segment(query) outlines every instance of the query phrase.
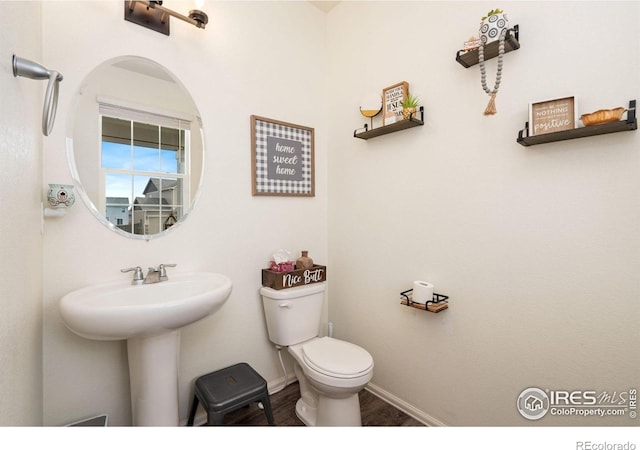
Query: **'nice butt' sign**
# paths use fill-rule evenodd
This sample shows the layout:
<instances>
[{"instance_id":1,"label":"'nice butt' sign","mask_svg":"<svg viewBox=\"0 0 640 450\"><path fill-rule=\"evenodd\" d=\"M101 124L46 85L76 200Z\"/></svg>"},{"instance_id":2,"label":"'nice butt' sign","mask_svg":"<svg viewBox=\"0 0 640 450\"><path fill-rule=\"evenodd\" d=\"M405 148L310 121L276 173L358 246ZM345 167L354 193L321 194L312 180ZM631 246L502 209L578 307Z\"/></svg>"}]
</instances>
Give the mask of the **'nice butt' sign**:
<instances>
[{"instance_id":1,"label":"'nice butt' sign","mask_svg":"<svg viewBox=\"0 0 640 450\"><path fill-rule=\"evenodd\" d=\"M277 290L300 286L326 281L326 266L318 265L314 265L312 268L308 269L295 270L290 272L277 272L266 269L262 269L262 282L263 286L269 287Z\"/></svg>"}]
</instances>

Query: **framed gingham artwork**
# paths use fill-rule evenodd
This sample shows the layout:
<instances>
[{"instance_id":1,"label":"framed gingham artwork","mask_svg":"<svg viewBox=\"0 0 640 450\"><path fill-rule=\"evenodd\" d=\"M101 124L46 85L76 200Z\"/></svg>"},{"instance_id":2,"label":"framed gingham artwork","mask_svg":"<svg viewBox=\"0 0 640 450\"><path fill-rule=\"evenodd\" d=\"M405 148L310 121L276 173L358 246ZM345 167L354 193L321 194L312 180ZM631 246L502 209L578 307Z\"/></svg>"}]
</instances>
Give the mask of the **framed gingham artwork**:
<instances>
[{"instance_id":1,"label":"framed gingham artwork","mask_svg":"<svg viewBox=\"0 0 640 450\"><path fill-rule=\"evenodd\" d=\"M252 192L254 196L260 195L277 196L306 196L313 197L315 193L314 172L314 129L303 126L252 115L251 120L252 164Z\"/></svg>"}]
</instances>

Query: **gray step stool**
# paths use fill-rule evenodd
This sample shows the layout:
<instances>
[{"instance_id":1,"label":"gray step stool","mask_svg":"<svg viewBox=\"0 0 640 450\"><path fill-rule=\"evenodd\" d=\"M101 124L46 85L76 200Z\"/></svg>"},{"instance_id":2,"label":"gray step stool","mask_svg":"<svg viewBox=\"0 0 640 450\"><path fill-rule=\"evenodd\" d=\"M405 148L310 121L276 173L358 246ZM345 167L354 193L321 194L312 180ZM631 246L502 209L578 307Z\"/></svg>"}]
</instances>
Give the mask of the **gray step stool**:
<instances>
[{"instance_id":1,"label":"gray step stool","mask_svg":"<svg viewBox=\"0 0 640 450\"><path fill-rule=\"evenodd\" d=\"M208 416L208 425L223 425L224 415L255 402L262 402L269 425L275 425L266 382L248 363L240 363L202 376L196 379L193 403L187 425L192 427L198 404L202 404Z\"/></svg>"}]
</instances>

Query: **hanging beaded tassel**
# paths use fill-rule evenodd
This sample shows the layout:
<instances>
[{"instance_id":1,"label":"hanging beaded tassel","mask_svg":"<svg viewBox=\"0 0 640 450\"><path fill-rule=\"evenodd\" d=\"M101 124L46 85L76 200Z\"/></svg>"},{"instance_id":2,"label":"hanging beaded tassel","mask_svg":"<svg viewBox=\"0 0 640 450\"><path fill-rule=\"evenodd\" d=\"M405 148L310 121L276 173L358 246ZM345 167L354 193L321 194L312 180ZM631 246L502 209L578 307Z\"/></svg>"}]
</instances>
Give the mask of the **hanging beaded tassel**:
<instances>
[{"instance_id":1,"label":"hanging beaded tassel","mask_svg":"<svg viewBox=\"0 0 640 450\"><path fill-rule=\"evenodd\" d=\"M491 90L487 87L486 80L486 70L484 60L484 42L481 42L478 51L478 55L481 74L481 83L484 91L491 96L490 100L484 112L484 115L491 115L496 114L495 98L499 88L501 80L505 40L507 29L503 29L500 36L499 41L498 57L496 78L493 90Z\"/></svg>"}]
</instances>

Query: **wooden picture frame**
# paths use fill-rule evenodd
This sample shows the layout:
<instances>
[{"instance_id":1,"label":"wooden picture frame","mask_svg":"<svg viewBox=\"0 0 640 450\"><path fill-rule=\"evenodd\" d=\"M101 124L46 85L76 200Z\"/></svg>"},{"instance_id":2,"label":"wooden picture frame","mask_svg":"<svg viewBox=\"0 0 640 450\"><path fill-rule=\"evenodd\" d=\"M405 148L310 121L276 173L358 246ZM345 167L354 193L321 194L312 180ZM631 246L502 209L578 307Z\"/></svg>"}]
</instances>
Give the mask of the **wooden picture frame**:
<instances>
[{"instance_id":1,"label":"wooden picture frame","mask_svg":"<svg viewBox=\"0 0 640 450\"><path fill-rule=\"evenodd\" d=\"M574 96L532 103L529 106L529 136L534 136L572 129L576 128L578 122L577 111L577 103Z\"/></svg>"},{"instance_id":2,"label":"wooden picture frame","mask_svg":"<svg viewBox=\"0 0 640 450\"><path fill-rule=\"evenodd\" d=\"M383 101L383 125L386 125L394 123L399 120L402 120L402 106L400 102L406 100L409 90L409 84L405 81L401 82L383 89L382 99Z\"/></svg>"},{"instance_id":3,"label":"wooden picture frame","mask_svg":"<svg viewBox=\"0 0 640 450\"><path fill-rule=\"evenodd\" d=\"M308 127L252 115L251 120L252 193L255 196L304 196L311 197L315 196L314 154L314 129Z\"/></svg>"}]
</instances>

